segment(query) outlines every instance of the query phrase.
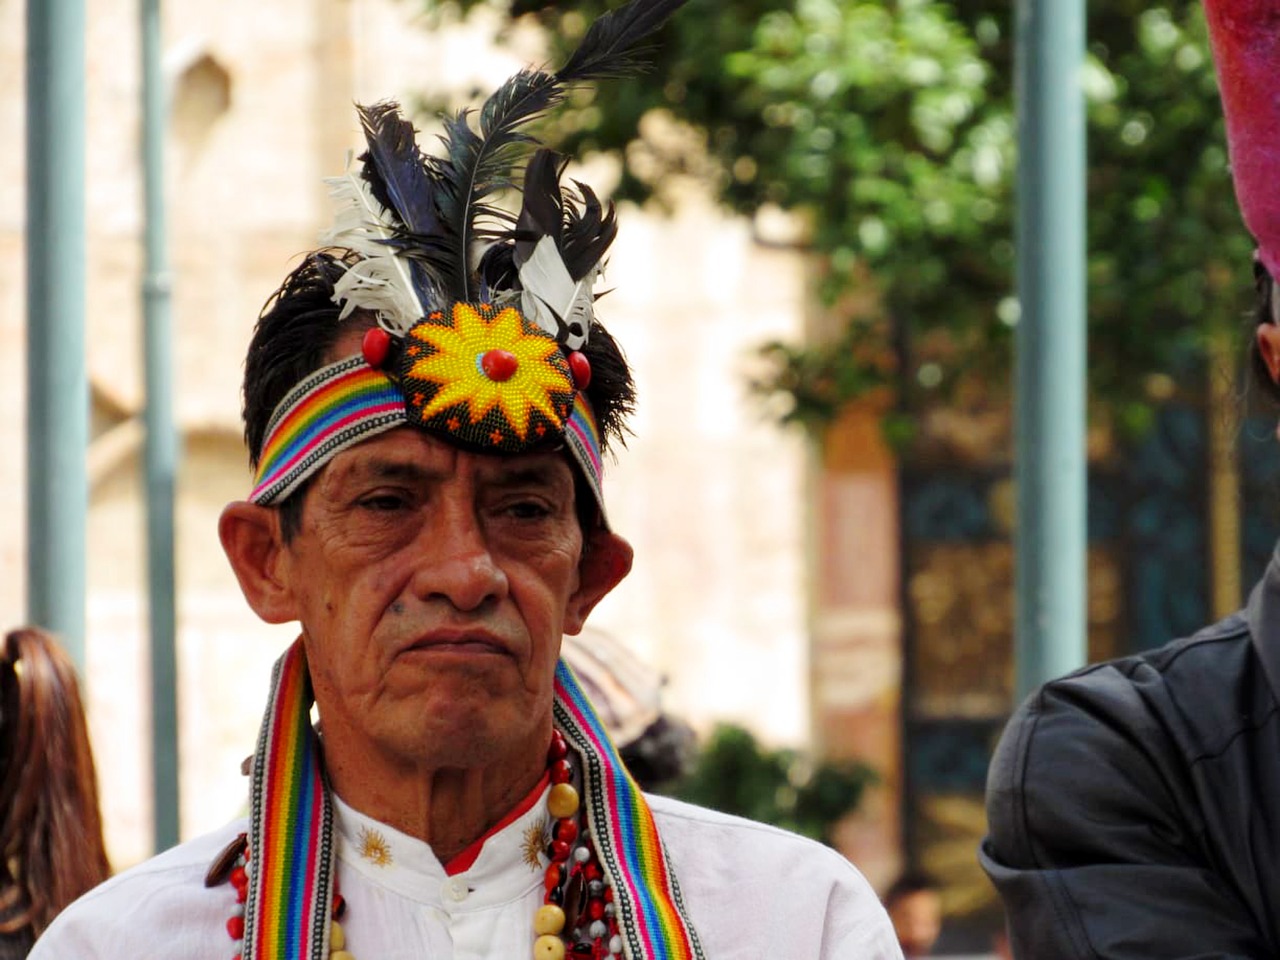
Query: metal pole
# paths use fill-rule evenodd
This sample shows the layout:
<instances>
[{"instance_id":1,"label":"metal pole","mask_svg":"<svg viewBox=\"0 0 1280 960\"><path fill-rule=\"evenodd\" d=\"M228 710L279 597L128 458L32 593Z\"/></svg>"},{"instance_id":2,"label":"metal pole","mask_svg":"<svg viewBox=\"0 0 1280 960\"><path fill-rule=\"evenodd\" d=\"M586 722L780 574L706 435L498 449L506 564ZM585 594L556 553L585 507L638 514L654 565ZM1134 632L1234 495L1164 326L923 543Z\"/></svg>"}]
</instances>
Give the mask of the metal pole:
<instances>
[{"instance_id":1,"label":"metal pole","mask_svg":"<svg viewBox=\"0 0 1280 960\"><path fill-rule=\"evenodd\" d=\"M1083 0L1018 0L1016 34L1019 165L1018 174L1017 259L1021 316L1016 333L1016 475L1017 479L1016 682L1020 697L1045 681L1081 666L1086 661L1086 611L1085 302L1085 120L1081 73L1084 60L1085 8Z\"/></svg>"},{"instance_id":2,"label":"metal pole","mask_svg":"<svg viewBox=\"0 0 1280 960\"><path fill-rule=\"evenodd\" d=\"M170 281L166 252L163 157L166 101L161 65L160 0L141 0L142 95L142 144L145 220L145 275L143 281L146 442L144 450L147 517L148 588L151 673L154 841L156 851L175 845L179 839L178 742L174 536L174 497L177 461L177 441L172 412L170 304Z\"/></svg>"},{"instance_id":3,"label":"metal pole","mask_svg":"<svg viewBox=\"0 0 1280 960\"><path fill-rule=\"evenodd\" d=\"M27 468L28 620L56 632L83 673L85 632L88 406L84 327L85 293L85 28L83 0L28 0L26 86L27 122L26 161L27 283Z\"/></svg>"}]
</instances>

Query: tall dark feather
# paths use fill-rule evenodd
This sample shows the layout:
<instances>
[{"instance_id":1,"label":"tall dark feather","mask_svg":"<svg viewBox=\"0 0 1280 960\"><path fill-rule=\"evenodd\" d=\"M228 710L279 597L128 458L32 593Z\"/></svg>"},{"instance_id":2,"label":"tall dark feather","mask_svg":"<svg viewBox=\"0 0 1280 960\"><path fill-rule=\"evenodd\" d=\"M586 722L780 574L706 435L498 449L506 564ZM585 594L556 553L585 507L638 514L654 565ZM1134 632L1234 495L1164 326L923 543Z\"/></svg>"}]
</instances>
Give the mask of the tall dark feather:
<instances>
[{"instance_id":1,"label":"tall dark feather","mask_svg":"<svg viewBox=\"0 0 1280 960\"><path fill-rule=\"evenodd\" d=\"M613 204L603 205L587 184L575 181L582 204L581 212L573 201L564 203L564 221L559 242L561 255L567 269L575 281L582 279L604 256L617 234L616 212Z\"/></svg>"},{"instance_id":2,"label":"tall dark feather","mask_svg":"<svg viewBox=\"0 0 1280 960\"><path fill-rule=\"evenodd\" d=\"M687 0L635 0L599 18L589 29L582 43L562 69L555 74L525 69L508 80L487 99L480 111L478 135L470 126L465 110L446 121L444 139L447 154L441 212L458 238L455 253L462 265L459 279L462 294L470 295L469 254L479 220L494 218L496 210L484 201L495 192L511 185L511 168L521 148L536 141L519 128L561 102L569 85L595 79L625 75L637 69L642 63L635 55L635 46L656 31Z\"/></svg>"},{"instance_id":3,"label":"tall dark feather","mask_svg":"<svg viewBox=\"0 0 1280 960\"><path fill-rule=\"evenodd\" d=\"M515 251L521 262L527 260L540 238L545 235L551 235L559 248L564 215L559 178L566 162L550 149L538 149L525 167L522 208L515 228Z\"/></svg>"},{"instance_id":4,"label":"tall dark feather","mask_svg":"<svg viewBox=\"0 0 1280 960\"><path fill-rule=\"evenodd\" d=\"M441 219L439 208L441 182L437 167L418 147L413 126L401 113L399 105L393 101L384 101L368 106L356 105L368 148L362 156L362 174L374 197L398 222L397 236L388 242L407 260L421 302L436 300L440 289L457 270L453 248L446 242L449 224Z\"/></svg>"},{"instance_id":5,"label":"tall dark feather","mask_svg":"<svg viewBox=\"0 0 1280 960\"><path fill-rule=\"evenodd\" d=\"M644 65L643 59L636 56L636 46L658 30L688 0L634 0L627 4L603 15L593 22L579 47L556 75L562 83L621 76L633 72Z\"/></svg>"}]
</instances>

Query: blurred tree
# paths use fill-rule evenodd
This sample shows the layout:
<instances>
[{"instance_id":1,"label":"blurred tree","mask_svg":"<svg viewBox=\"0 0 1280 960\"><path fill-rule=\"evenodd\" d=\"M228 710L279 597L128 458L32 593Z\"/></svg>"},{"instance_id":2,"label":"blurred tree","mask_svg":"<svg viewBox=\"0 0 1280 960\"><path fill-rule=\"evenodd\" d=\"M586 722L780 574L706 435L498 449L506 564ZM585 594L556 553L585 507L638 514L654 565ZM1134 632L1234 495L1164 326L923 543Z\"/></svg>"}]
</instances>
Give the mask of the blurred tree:
<instances>
[{"instance_id":1,"label":"blurred tree","mask_svg":"<svg viewBox=\"0 0 1280 960\"><path fill-rule=\"evenodd\" d=\"M791 749L772 750L762 747L746 729L728 723L717 726L705 744L700 748L692 772L667 793L690 802L773 825L831 844L831 830L841 817L856 808L865 787L876 780L870 767L854 762L812 764L807 758Z\"/></svg>"},{"instance_id":2,"label":"blurred tree","mask_svg":"<svg viewBox=\"0 0 1280 960\"><path fill-rule=\"evenodd\" d=\"M1006 0L690 0L655 49L650 82L607 84L574 97L573 108L549 120L546 139L579 156L596 148L626 157L618 197L645 200L673 173L706 175L722 203L750 217L771 206L800 213L808 227L805 244L819 260L822 295L847 331L827 344L768 345L775 373L757 385L792 397L790 418L821 427L849 399L884 383L923 396L966 378L1000 383L1008 367L1010 334L1020 312L1013 294L1012 193L1015 135L1012 101L1012 7ZM1089 5L1089 56L1083 75L1089 106L1089 295L1090 383L1094 399L1128 426L1142 426L1175 358L1202 347L1206 335L1240 326L1249 300L1251 241L1244 232L1232 198L1219 103L1199 0L1111 0ZM424 0L430 8L463 11L487 4L515 17L534 16L551 28L557 63L594 16L617 3L600 0ZM655 109L697 133L695 140L633 139L642 119ZM906 370L884 362L894 337L912 346ZM866 299L846 296L871 282L877 294L869 312Z\"/></svg>"}]
</instances>

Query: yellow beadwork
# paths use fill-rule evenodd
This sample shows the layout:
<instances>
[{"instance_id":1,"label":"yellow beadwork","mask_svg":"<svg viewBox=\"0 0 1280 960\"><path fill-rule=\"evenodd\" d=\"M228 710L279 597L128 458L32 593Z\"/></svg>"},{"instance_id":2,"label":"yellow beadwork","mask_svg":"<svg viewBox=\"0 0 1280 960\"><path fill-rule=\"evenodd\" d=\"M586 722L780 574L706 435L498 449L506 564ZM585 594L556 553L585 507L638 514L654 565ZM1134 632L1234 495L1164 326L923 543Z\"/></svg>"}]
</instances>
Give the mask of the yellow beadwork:
<instances>
[{"instance_id":1,"label":"yellow beadwork","mask_svg":"<svg viewBox=\"0 0 1280 960\"><path fill-rule=\"evenodd\" d=\"M564 422L563 408L556 409L574 390L556 339L525 321L514 307L496 309L482 305L458 302L452 306L452 323L420 322L409 331L407 354L413 359L406 371L406 395L414 400L414 381L438 385L436 392L423 402L418 417L424 422L463 403L467 408L471 425L479 423L496 406L511 431L523 442L527 437L531 414L535 410L557 425ZM478 360L491 349L509 351L517 360L515 372L507 380L493 381L484 372Z\"/></svg>"},{"instance_id":2,"label":"yellow beadwork","mask_svg":"<svg viewBox=\"0 0 1280 960\"><path fill-rule=\"evenodd\" d=\"M344 950L345 946L345 934L339 922L335 921L331 921L330 932L330 948L331 952L340 952Z\"/></svg>"},{"instance_id":3,"label":"yellow beadwork","mask_svg":"<svg viewBox=\"0 0 1280 960\"><path fill-rule=\"evenodd\" d=\"M536 960L563 960L566 952L564 943L558 936L544 935L538 937L534 944L533 955Z\"/></svg>"},{"instance_id":4,"label":"yellow beadwork","mask_svg":"<svg viewBox=\"0 0 1280 960\"><path fill-rule=\"evenodd\" d=\"M534 920L534 930L537 935L559 935L564 927L566 919L564 912L557 904L545 904L536 912Z\"/></svg>"},{"instance_id":5,"label":"yellow beadwork","mask_svg":"<svg viewBox=\"0 0 1280 960\"><path fill-rule=\"evenodd\" d=\"M548 810L553 817L560 819L570 817L577 812L580 802L578 793L574 787L567 783L553 784L548 796L547 805Z\"/></svg>"}]
</instances>

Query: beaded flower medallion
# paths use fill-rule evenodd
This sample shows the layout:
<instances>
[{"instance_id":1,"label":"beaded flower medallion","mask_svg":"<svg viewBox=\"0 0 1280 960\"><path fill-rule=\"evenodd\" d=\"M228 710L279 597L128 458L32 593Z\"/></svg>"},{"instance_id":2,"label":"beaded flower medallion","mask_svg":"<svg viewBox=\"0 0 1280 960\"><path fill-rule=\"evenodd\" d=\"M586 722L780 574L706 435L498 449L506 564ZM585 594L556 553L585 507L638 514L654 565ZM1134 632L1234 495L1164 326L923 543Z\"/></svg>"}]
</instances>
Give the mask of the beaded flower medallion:
<instances>
[{"instance_id":1,"label":"beaded flower medallion","mask_svg":"<svg viewBox=\"0 0 1280 960\"><path fill-rule=\"evenodd\" d=\"M480 451L511 453L534 448L544 439L561 437L573 403L574 385L567 360L555 338L521 315L515 307L456 302L446 311L434 311L408 331L400 361L400 376L409 422L448 436L450 440Z\"/></svg>"}]
</instances>

